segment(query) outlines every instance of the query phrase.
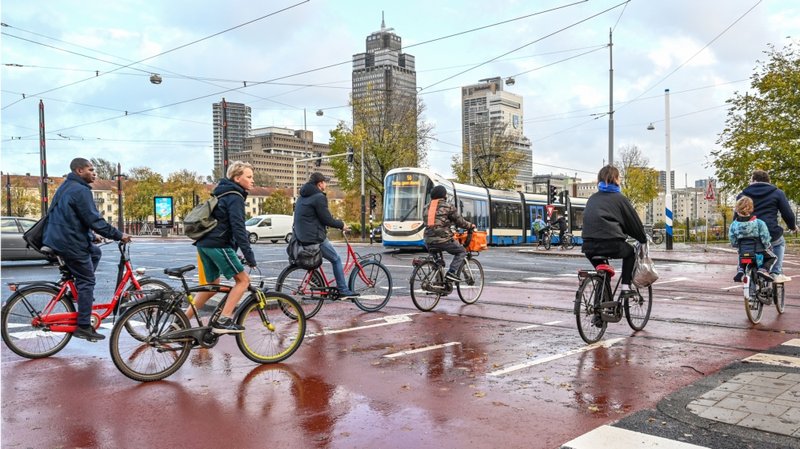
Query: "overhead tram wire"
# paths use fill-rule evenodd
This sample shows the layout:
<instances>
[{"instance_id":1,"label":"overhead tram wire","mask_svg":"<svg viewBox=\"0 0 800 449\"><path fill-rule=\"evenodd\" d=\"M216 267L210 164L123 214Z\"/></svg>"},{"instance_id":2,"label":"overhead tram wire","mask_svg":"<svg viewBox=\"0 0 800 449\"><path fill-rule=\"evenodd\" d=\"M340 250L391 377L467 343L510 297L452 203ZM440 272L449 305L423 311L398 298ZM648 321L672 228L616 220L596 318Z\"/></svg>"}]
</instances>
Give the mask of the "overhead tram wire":
<instances>
[{"instance_id":1,"label":"overhead tram wire","mask_svg":"<svg viewBox=\"0 0 800 449\"><path fill-rule=\"evenodd\" d=\"M443 82L456 77L508 55L560 33L610 11L630 2L632 0L625 0L625 1L600 12L573 23L569 25L516 48L474 66L468 69L447 77L425 87L420 90L426 90Z\"/></svg>"},{"instance_id":2,"label":"overhead tram wire","mask_svg":"<svg viewBox=\"0 0 800 449\"><path fill-rule=\"evenodd\" d=\"M190 42L134 62L106 73L110 73L124 68L128 68L134 65L187 47L239 28L292 9L302 4L309 2L311 0L303 0L295 4L259 17L243 23ZM64 87L71 86L79 82L75 82L67 85L47 90L41 93L47 93ZM2 108L3 110L12 105L24 100L24 98L12 103ZM81 82L96 78L97 77L93 77L78 81ZM39 93L27 97L36 97ZM2 24L5 27L10 27L10 25Z\"/></svg>"}]
</instances>

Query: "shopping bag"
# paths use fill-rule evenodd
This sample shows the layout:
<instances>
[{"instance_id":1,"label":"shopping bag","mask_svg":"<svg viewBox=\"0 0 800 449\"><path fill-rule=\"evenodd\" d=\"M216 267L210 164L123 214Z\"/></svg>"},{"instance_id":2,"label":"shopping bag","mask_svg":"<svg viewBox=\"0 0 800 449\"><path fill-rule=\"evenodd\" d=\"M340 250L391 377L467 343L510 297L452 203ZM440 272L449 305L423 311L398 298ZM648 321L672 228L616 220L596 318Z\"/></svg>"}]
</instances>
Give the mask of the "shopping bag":
<instances>
[{"instance_id":1,"label":"shopping bag","mask_svg":"<svg viewBox=\"0 0 800 449\"><path fill-rule=\"evenodd\" d=\"M635 251L636 251L636 259L633 280L633 284L640 288L649 286L655 282L659 277L652 260L649 255L649 247L648 243L637 243Z\"/></svg>"}]
</instances>

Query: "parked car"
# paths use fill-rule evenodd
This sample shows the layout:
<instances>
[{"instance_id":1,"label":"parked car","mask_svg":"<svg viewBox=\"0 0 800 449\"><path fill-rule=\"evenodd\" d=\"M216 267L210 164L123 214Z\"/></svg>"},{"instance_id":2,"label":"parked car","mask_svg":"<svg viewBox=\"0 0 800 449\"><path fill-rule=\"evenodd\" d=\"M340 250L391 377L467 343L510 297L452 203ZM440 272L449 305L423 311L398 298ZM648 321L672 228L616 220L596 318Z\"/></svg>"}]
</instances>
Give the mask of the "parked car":
<instances>
[{"instance_id":1,"label":"parked car","mask_svg":"<svg viewBox=\"0 0 800 449\"><path fill-rule=\"evenodd\" d=\"M288 243L292 234L293 217L289 215L260 215L247 220L245 224L250 243L255 243L259 240L269 240L273 243L277 243L280 239Z\"/></svg>"},{"instance_id":2,"label":"parked car","mask_svg":"<svg viewBox=\"0 0 800 449\"><path fill-rule=\"evenodd\" d=\"M4 261L35 260L49 260L46 256L28 247L22 236L23 233L37 222L37 220L28 218L18 217L0 217L0 259Z\"/></svg>"}]
</instances>

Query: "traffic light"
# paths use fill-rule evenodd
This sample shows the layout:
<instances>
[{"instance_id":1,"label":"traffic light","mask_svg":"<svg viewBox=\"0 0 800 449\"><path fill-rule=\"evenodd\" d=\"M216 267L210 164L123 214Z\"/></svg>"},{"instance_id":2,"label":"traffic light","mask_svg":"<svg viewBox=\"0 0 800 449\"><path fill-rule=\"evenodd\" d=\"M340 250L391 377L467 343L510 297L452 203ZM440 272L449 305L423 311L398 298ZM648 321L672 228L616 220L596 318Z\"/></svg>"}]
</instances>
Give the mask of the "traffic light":
<instances>
[{"instance_id":1,"label":"traffic light","mask_svg":"<svg viewBox=\"0 0 800 449\"><path fill-rule=\"evenodd\" d=\"M370 197L369 201L370 210L372 210L376 209L376 196L374 193L370 193Z\"/></svg>"},{"instance_id":2,"label":"traffic light","mask_svg":"<svg viewBox=\"0 0 800 449\"><path fill-rule=\"evenodd\" d=\"M347 156L346 158L348 163L353 163L354 161L354 151L353 147L348 147L347 152Z\"/></svg>"},{"instance_id":3,"label":"traffic light","mask_svg":"<svg viewBox=\"0 0 800 449\"><path fill-rule=\"evenodd\" d=\"M549 194L549 204L552 204L557 202L557 190L556 186L550 186L549 189L550 189Z\"/></svg>"},{"instance_id":4,"label":"traffic light","mask_svg":"<svg viewBox=\"0 0 800 449\"><path fill-rule=\"evenodd\" d=\"M320 167L322 163L322 154L321 152L317 152L316 155L317 158L315 162L316 167Z\"/></svg>"}]
</instances>

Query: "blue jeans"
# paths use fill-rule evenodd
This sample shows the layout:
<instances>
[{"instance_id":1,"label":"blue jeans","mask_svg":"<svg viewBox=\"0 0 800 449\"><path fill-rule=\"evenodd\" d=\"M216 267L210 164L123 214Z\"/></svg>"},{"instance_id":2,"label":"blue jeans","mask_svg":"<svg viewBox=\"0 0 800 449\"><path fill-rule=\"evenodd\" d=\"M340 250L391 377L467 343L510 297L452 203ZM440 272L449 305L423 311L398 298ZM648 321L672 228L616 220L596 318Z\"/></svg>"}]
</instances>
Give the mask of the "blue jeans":
<instances>
[{"instance_id":1,"label":"blue jeans","mask_svg":"<svg viewBox=\"0 0 800 449\"><path fill-rule=\"evenodd\" d=\"M327 260L331 263L337 287L340 291L349 290L345 277L343 267L343 263L341 259L332 244L327 238L320 245L323 258Z\"/></svg>"},{"instance_id":2,"label":"blue jeans","mask_svg":"<svg viewBox=\"0 0 800 449\"><path fill-rule=\"evenodd\" d=\"M772 252L776 255L776 260L770 271L774 274L782 274L782 264L784 256L785 248L785 240L782 235L778 240L772 242Z\"/></svg>"},{"instance_id":3,"label":"blue jeans","mask_svg":"<svg viewBox=\"0 0 800 449\"><path fill-rule=\"evenodd\" d=\"M78 308L78 313L77 324L80 326L89 326L91 323L91 316L93 301L94 303L95 272L102 255L101 251L97 246L92 245L90 254L77 258L64 258L66 264L70 270L75 280L74 282L77 290L78 298L77 302Z\"/></svg>"}]
</instances>

